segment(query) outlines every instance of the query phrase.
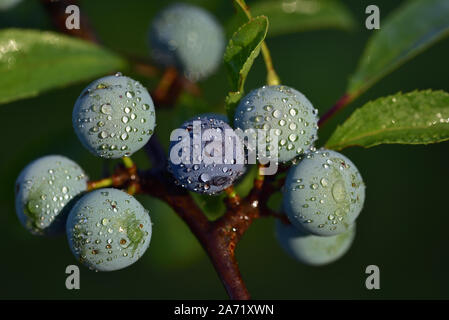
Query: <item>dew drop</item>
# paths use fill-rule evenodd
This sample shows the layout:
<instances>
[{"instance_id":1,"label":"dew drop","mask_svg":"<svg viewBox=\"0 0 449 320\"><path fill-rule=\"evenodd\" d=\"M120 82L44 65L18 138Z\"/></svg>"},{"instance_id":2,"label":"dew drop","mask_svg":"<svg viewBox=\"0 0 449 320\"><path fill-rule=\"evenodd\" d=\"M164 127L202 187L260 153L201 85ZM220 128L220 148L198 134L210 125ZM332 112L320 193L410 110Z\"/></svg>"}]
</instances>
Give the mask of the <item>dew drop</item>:
<instances>
[{"instance_id":1,"label":"dew drop","mask_svg":"<svg viewBox=\"0 0 449 320\"><path fill-rule=\"evenodd\" d=\"M328 186L328 182L326 178L322 178L320 181L320 184L324 187Z\"/></svg>"},{"instance_id":2,"label":"dew drop","mask_svg":"<svg viewBox=\"0 0 449 320\"><path fill-rule=\"evenodd\" d=\"M204 173L200 175L200 180L205 183L206 181L207 183L210 179L210 176L206 173Z\"/></svg>"},{"instance_id":3,"label":"dew drop","mask_svg":"<svg viewBox=\"0 0 449 320\"><path fill-rule=\"evenodd\" d=\"M274 110L272 114L274 118L280 118L282 116L282 112L278 109Z\"/></svg>"},{"instance_id":4,"label":"dew drop","mask_svg":"<svg viewBox=\"0 0 449 320\"><path fill-rule=\"evenodd\" d=\"M104 104L103 104L100 109L101 113L106 114L111 114L112 110L112 106L108 103Z\"/></svg>"},{"instance_id":5,"label":"dew drop","mask_svg":"<svg viewBox=\"0 0 449 320\"><path fill-rule=\"evenodd\" d=\"M332 189L332 195L335 201L337 202L341 202L345 200L346 196L346 192L344 184L345 183L341 180L339 180L333 184Z\"/></svg>"}]
</instances>

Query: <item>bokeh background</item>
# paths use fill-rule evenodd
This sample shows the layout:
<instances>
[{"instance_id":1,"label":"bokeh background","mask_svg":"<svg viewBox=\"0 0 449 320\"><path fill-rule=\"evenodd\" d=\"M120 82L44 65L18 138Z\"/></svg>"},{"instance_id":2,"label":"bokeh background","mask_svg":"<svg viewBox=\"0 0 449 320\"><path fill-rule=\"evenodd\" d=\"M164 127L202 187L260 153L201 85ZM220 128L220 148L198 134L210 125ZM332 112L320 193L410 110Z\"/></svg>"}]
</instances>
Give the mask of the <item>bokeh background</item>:
<instances>
[{"instance_id":1,"label":"bokeh background","mask_svg":"<svg viewBox=\"0 0 449 320\"><path fill-rule=\"evenodd\" d=\"M324 267L310 267L299 264L284 253L274 239L274 219L258 219L239 244L237 255L244 279L254 299L288 299L333 298L344 299L449 298L449 223L448 188L449 142L426 146L379 146L371 149L351 148L344 151L358 167L367 185L367 197L364 210L358 220L356 239L350 251L339 261ZM47 154L61 154L76 160L93 179L100 177L103 163L83 149L72 130L71 115L74 102L88 81L28 99L0 106L1 153L0 160L0 236L2 247L0 259L0 299L42 298L49 299L119 298L124 299L221 299L227 296L211 264L195 238L172 210L160 201L147 197L138 197L150 212L154 225L152 242L148 251L140 261L127 269L110 273L94 273L81 266L81 290L68 291L65 287L65 266L77 263L70 251L65 238L44 238L32 236L21 227L15 213L13 188L16 177L23 167L34 159ZM379 5L382 19L404 1L378 0L373 1L345 0L358 25L353 32L326 30L278 36L268 40L276 68L283 82L303 92L323 114L344 92L348 78L355 69L366 42L372 32L365 29L365 7L370 4ZM81 2L83 12L89 16L104 45L114 50L140 56L148 56L147 31L152 16L171 1L128 1L93 0ZM434 46L381 81L320 131L320 144L324 143L338 123L342 122L355 108L372 99L390 94L428 88L449 91L449 38ZM159 137L167 144L169 133L188 117L206 111L225 112L223 103L228 87L225 71L223 67L217 74L201 84L204 96L200 101L184 95L176 107L157 111ZM52 30L51 23L37 1L27 0L9 12L0 12L0 28L15 27ZM186 1L208 8L225 25L233 14L231 0ZM381 289L370 291L365 288L365 267L371 264L379 265L381 273ZM264 83L265 69L260 57L250 74L246 88L254 88ZM205 205L203 199L197 198L213 219L223 210L219 199ZM149 166L145 155L140 151L135 158L141 167ZM144 81L150 90L156 83Z\"/></svg>"}]
</instances>

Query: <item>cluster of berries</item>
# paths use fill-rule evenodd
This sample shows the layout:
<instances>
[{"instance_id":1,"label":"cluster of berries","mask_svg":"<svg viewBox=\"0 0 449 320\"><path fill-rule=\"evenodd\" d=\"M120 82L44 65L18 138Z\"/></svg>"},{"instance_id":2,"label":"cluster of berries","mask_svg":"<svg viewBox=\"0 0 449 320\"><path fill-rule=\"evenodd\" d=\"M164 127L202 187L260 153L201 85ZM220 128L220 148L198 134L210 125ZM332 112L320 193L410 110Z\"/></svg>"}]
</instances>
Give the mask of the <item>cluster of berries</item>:
<instances>
[{"instance_id":1,"label":"cluster of berries","mask_svg":"<svg viewBox=\"0 0 449 320\"><path fill-rule=\"evenodd\" d=\"M338 258L348 249L354 237L355 221L363 206L365 187L356 166L343 155L331 150L316 150L314 144L317 139L318 122L317 111L309 100L300 92L287 86L265 86L251 92L242 99L235 112L233 130L225 116L211 114L201 115L184 123L178 131L177 140L171 142L169 169L178 184L191 191L211 195L218 194L234 184L246 171L249 152L255 152L258 160L264 157L277 163L291 164L283 190L283 209L291 224L277 223L277 234L282 247L301 262L316 265L325 264ZM88 190L88 179L82 168L71 160L61 156L53 155L39 158L23 169L16 182L16 210L22 224L34 234L51 235L66 232L70 248L77 259L93 270L110 271L124 268L138 260L149 246L152 230L152 224L147 210L132 196L121 190L109 188ZM153 101L149 93L139 82L119 74L98 79L84 89L75 104L72 121L74 129L83 146L95 156L110 159L128 157L143 147L150 139L157 124ZM160 13L155 19L150 30L150 39L154 61L164 66L175 66L187 77L194 81L202 79L217 69L222 58L225 43L222 28L210 14L201 9L186 5L174 5ZM266 132L264 147L250 145L240 136L241 132L257 139L259 131Z\"/></svg>"}]
</instances>

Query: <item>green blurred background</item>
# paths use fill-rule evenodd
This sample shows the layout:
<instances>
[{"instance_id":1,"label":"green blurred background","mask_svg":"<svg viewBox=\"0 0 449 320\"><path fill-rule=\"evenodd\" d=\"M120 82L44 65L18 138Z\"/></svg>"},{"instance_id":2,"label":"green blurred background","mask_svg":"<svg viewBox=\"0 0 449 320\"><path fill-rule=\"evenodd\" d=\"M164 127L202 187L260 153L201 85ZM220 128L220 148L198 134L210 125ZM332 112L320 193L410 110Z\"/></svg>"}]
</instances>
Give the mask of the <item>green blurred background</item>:
<instances>
[{"instance_id":1,"label":"green blurred background","mask_svg":"<svg viewBox=\"0 0 449 320\"><path fill-rule=\"evenodd\" d=\"M239 244L237 254L243 277L254 299L345 298L356 299L427 298L449 298L449 208L448 204L449 158L448 143L425 146L381 146L370 149L353 148L343 151L359 168L367 185L367 197L364 210L358 220L356 239L350 251L339 261L324 267L308 267L295 262L280 249L274 239L274 219L261 219L255 222ZM227 296L211 264L194 237L171 209L160 201L147 197L138 197L150 212L154 225L151 247L140 261L127 269L110 273L94 273L81 266L81 290L70 291L65 288L65 266L77 263L70 251L65 238L43 238L32 236L21 227L15 213L13 184L20 170L33 159L49 154L62 154L75 160L87 171L92 179L100 177L103 164L83 149L72 130L71 115L73 103L88 82L45 93L41 96L0 106L2 141L0 164L0 233L3 245L0 261L0 299L47 298L75 299L88 298L159 299L219 299ZM379 5L383 19L404 1L379 0L373 1L345 0L346 4L356 19L357 27L353 32L326 30L279 36L268 40L276 68L284 83L300 90L312 101L322 114L343 94L350 74L354 71L367 40L372 32L365 29L365 7L370 4ZM170 2L136 0L118 1L82 1L82 11L89 16L105 46L121 52L147 57L147 28L154 14ZM338 123L342 122L355 108L372 99L401 91L406 92L416 89L442 89L449 92L449 39L439 43L381 81L320 131L320 144L324 143ZM198 102L185 95L174 109L157 110L158 123L157 134L167 143L169 132L190 116L206 111L224 112L223 101L228 87L226 75L223 69L201 85L205 98ZM0 28L13 27L52 29L51 24L37 1L27 0L10 12L0 12ZM231 0L199 0L190 2L210 9L224 25L233 14ZM381 273L381 289L370 291L365 288L365 267L371 264L379 265ZM265 78L264 66L260 57L250 74L247 88L261 87ZM139 152L135 159L142 168L149 166L144 154ZM221 208L219 199L207 207L215 216ZM150 90L154 84L146 81Z\"/></svg>"}]
</instances>

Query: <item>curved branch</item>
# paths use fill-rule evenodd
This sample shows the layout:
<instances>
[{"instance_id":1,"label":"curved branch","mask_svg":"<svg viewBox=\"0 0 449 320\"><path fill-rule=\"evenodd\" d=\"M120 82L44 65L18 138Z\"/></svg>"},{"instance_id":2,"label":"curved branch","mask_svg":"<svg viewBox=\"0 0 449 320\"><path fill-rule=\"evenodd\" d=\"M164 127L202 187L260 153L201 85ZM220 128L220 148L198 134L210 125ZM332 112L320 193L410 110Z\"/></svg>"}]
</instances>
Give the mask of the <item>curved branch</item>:
<instances>
[{"instance_id":1,"label":"curved branch","mask_svg":"<svg viewBox=\"0 0 449 320\"><path fill-rule=\"evenodd\" d=\"M234 246L227 240L228 228L225 226L216 228L215 223L210 222L186 190L175 185L168 176L166 171L161 171L155 174L151 171L141 172L141 189L143 193L154 196L168 203L173 209L188 226L192 232L197 238L207 253L211 260L227 292L231 299L249 299L250 297L245 285L242 279L234 253Z\"/></svg>"}]
</instances>

